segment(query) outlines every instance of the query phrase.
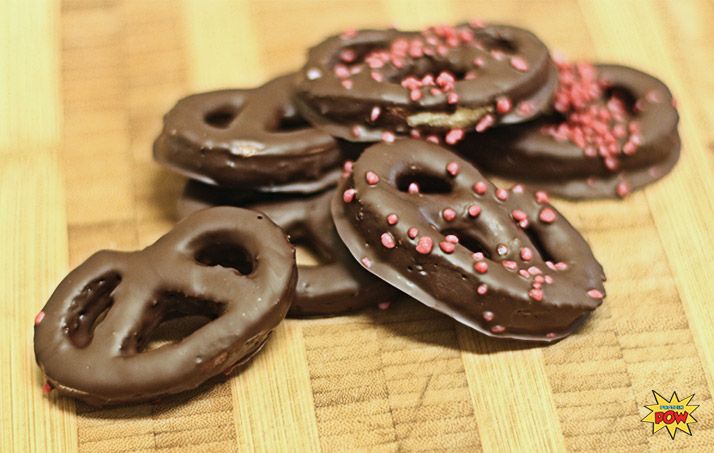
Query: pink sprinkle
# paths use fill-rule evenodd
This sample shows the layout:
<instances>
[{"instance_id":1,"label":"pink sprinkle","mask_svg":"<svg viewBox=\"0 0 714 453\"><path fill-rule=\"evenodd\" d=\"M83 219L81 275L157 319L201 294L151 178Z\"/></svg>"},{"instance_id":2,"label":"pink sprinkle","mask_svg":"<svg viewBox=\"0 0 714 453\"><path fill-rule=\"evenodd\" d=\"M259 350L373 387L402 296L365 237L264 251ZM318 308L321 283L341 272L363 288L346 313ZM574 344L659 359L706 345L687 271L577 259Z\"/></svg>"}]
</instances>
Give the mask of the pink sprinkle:
<instances>
[{"instance_id":1,"label":"pink sprinkle","mask_svg":"<svg viewBox=\"0 0 714 453\"><path fill-rule=\"evenodd\" d=\"M371 171L367 171L365 175L365 179L368 184L371 185L376 185L380 180L379 176L375 173Z\"/></svg>"},{"instance_id":2,"label":"pink sprinkle","mask_svg":"<svg viewBox=\"0 0 714 453\"><path fill-rule=\"evenodd\" d=\"M488 290L488 286L484 283L483 283L478 286L476 292L480 295L484 295L486 294ZM491 313L491 319L493 319L493 314L490 312L484 312L484 318L488 321L490 321L490 319L486 319L486 313Z\"/></svg>"},{"instance_id":3,"label":"pink sprinkle","mask_svg":"<svg viewBox=\"0 0 714 453\"><path fill-rule=\"evenodd\" d=\"M529 223L528 219L525 219L518 222L518 225L523 229L524 229L528 228L529 224Z\"/></svg>"},{"instance_id":4,"label":"pink sprinkle","mask_svg":"<svg viewBox=\"0 0 714 453\"><path fill-rule=\"evenodd\" d=\"M545 283L548 284L552 284L554 280L552 279L554 278L549 275L546 275L544 279Z\"/></svg>"},{"instance_id":5,"label":"pink sprinkle","mask_svg":"<svg viewBox=\"0 0 714 453\"><path fill-rule=\"evenodd\" d=\"M439 144L440 142L439 137L433 134L426 137L426 141L436 144Z\"/></svg>"},{"instance_id":6,"label":"pink sprinkle","mask_svg":"<svg viewBox=\"0 0 714 453\"><path fill-rule=\"evenodd\" d=\"M551 339L555 338L558 335L554 332L550 332L546 334L546 338Z\"/></svg>"},{"instance_id":7,"label":"pink sprinkle","mask_svg":"<svg viewBox=\"0 0 714 453\"><path fill-rule=\"evenodd\" d=\"M513 271L517 270L517 264L515 261L509 260L503 260L502 263L503 267L511 271Z\"/></svg>"},{"instance_id":8,"label":"pink sprinkle","mask_svg":"<svg viewBox=\"0 0 714 453\"><path fill-rule=\"evenodd\" d=\"M496 198L502 201L506 201L508 198L508 192L504 189L500 189L500 188L496 190Z\"/></svg>"},{"instance_id":9,"label":"pink sprinkle","mask_svg":"<svg viewBox=\"0 0 714 453\"><path fill-rule=\"evenodd\" d=\"M444 253L450 254L454 252L456 246L452 243L447 241L443 241L439 243L439 246Z\"/></svg>"},{"instance_id":10,"label":"pink sprinkle","mask_svg":"<svg viewBox=\"0 0 714 453\"><path fill-rule=\"evenodd\" d=\"M619 197L624 198L629 195L630 191L629 185L625 182L619 182L616 187L616 193Z\"/></svg>"},{"instance_id":11,"label":"pink sprinkle","mask_svg":"<svg viewBox=\"0 0 714 453\"><path fill-rule=\"evenodd\" d=\"M393 143L395 139L395 134L389 131L386 131L382 133L381 136L382 141L386 142L387 143Z\"/></svg>"},{"instance_id":12,"label":"pink sprinkle","mask_svg":"<svg viewBox=\"0 0 714 453\"><path fill-rule=\"evenodd\" d=\"M448 144L453 145L457 143L463 139L464 135L464 131L461 129L452 129L446 134L445 138L445 142Z\"/></svg>"},{"instance_id":13,"label":"pink sprinkle","mask_svg":"<svg viewBox=\"0 0 714 453\"><path fill-rule=\"evenodd\" d=\"M447 94L447 103L450 104L454 104L458 103L459 99L459 95L456 92L452 91Z\"/></svg>"},{"instance_id":14,"label":"pink sprinkle","mask_svg":"<svg viewBox=\"0 0 714 453\"><path fill-rule=\"evenodd\" d=\"M501 96L496 99L496 108L497 112L501 114L505 114L511 111L512 107L512 104L511 99L505 96Z\"/></svg>"},{"instance_id":15,"label":"pink sprinkle","mask_svg":"<svg viewBox=\"0 0 714 453\"><path fill-rule=\"evenodd\" d=\"M421 99L423 95L421 91L417 89L415 89L410 91L410 99L413 101L417 101Z\"/></svg>"},{"instance_id":16,"label":"pink sprinkle","mask_svg":"<svg viewBox=\"0 0 714 453\"><path fill-rule=\"evenodd\" d=\"M40 324L44 318L45 316L45 312L43 311L41 311L35 316L34 321L34 325L36 326Z\"/></svg>"},{"instance_id":17,"label":"pink sprinkle","mask_svg":"<svg viewBox=\"0 0 714 453\"><path fill-rule=\"evenodd\" d=\"M482 314L484 320L488 322L491 322L495 317L494 313L490 311L484 311Z\"/></svg>"},{"instance_id":18,"label":"pink sprinkle","mask_svg":"<svg viewBox=\"0 0 714 453\"><path fill-rule=\"evenodd\" d=\"M480 261L484 259L484 254L481 252L476 252L472 254L472 259L475 261Z\"/></svg>"},{"instance_id":19,"label":"pink sprinkle","mask_svg":"<svg viewBox=\"0 0 714 453\"><path fill-rule=\"evenodd\" d=\"M485 131L495 124L495 117L490 114L486 114L478 121L475 127L475 132L481 133Z\"/></svg>"},{"instance_id":20,"label":"pink sprinkle","mask_svg":"<svg viewBox=\"0 0 714 453\"><path fill-rule=\"evenodd\" d=\"M422 236L418 241L416 248L417 252L421 254L428 254L432 252L433 246L433 241L430 237L426 236Z\"/></svg>"},{"instance_id":21,"label":"pink sprinkle","mask_svg":"<svg viewBox=\"0 0 714 453\"><path fill-rule=\"evenodd\" d=\"M523 269L522 269L518 271L518 272L520 276L527 279L530 278L530 275L527 270Z\"/></svg>"},{"instance_id":22,"label":"pink sprinkle","mask_svg":"<svg viewBox=\"0 0 714 453\"><path fill-rule=\"evenodd\" d=\"M491 332L495 334L499 334L505 332L506 328L504 326L500 325L496 325L492 327L491 328Z\"/></svg>"},{"instance_id":23,"label":"pink sprinkle","mask_svg":"<svg viewBox=\"0 0 714 453\"><path fill-rule=\"evenodd\" d=\"M473 218L478 217L481 212L481 207L477 205L470 205L468 209L468 215Z\"/></svg>"},{"instance_id":24,"label":"pink sprinkle","mask_svg":"<svg viewBox=\"0 0 714 453\"><path fill-rule=\"evenodd\" d=\"M517 194L521 194L524 192L524 188L523 185L519 184L515 184L511 189L512 192Z\"/></svg>"},{"instance_id":25,"label":"pink sprinkle","mask_svg":"<svg viewBox=\"0 0 714 453\"><path fill-rule=\"evenodd\" d=\"M555 263L555 266L556 270L560 271L564 271L568 269L568 265L566 263L562 262L557 262L559 263Z\"/></svg>"},{"instance_id":26,"label":"pink sprinkle","mask_svg":"<svg viewBox=\"0 0 714 453\"><path fill-rule=\"evenodd\" d=\"M551 261L546 261L545 263L547 267L551 269L552 270L556 270L556 268L553 262Z\"/></svg>"},{"instance_id":27,"label":"pink sprinkle","mask_svg":"<svg viewBox=\"0 0 714 453\"><path fill-rule=\"evenodd\" d=\"M448 234L450 235L446 235L445 238L446 241L454 244L458 244L459 242L459 240L457 236L452 234Z\"/></svg>"},{"instance_id":28,"label":"pink sprinkle","mask_svg":"<svg viewBox=\"0 0 714 453\"><path fill-rule=\"evenodd\" d=\"M344 203L350 203L354 200L356 193L357 193L355 189L348 189L343 192L343 199Z\"/></svg>"},{"instance_id":29,"label":"pink sprinkle","mask_svg":"<svg viewBox=\"0 0 714 453\"><path fill-rule=\"evenodd\" d=\"M362 129L360 126L356 125L351 128L351 133L353 137L358 138L362 136Z\"/></svg>"},{"instance_id":30,"label":"pink sprinkle","mask_svg":"<svg viewBox=\"0 0 714 453\"><path fill-rule=\"evenodd\" d=\"M477 273L484 274L488 271L488 263L484 261L477 261L473 266Z\"/></svg>"},{"instance_id":31,"label":"pink sprinkle","mask_svg":"<svg viewBox=\"0 0 714 453\"><path fill-rule=\"evenodd\" d=\"M460 165L456 162L451 162L447 164L446 169L447 173L451 175L452 176L456 176L459 174L460 170Z\"/></svg>"},{"instance_id":32,"label":"pink sprinkle","mask_svg":"<svg viewBox=\"0 0 714 453\"><path fill-rule=\"evenodd\" d=\"M376 106L374 106L371 111L370 118L370 119L372 122L376 121L379 117L381 113L381 111L380 107Z\"/></svg>"},{"instance_id":33,"label":"pink sprinkle","mask_svg":"<svg viewBox=\"0 0 714 453\"><path fill-rule=\"evenodd\" d=\"M528 273L531 275L538 275L542 274L542 272L538 267L534 266L530 266L528 269Z\"/></svg>"},{"instance_id":34,"label":"pink sprinkle","mask_svg":"<svg viewBox=\"0 0 714 453\"><path fill-rule=\"evenodd\" d=\"M417 237L418 233L419 232L417 228L413 227L410 227L407 232L408 237L411 239L413 239Z\"/></svg>"},{"instance_id":35,"label":"pink sprinkle","mask_svg":"<svg viewBox=\"0 0 714 453\"><path fill-rule=\"evenodd\" d=\"M478 57L473 60L473 65L478 68L482 67L485 65L485 61L482 57Z\"/></svg>"},{"instance_id":36,"label":"pink sprinkle","mask_svg":"<svg viewBox=\"0 0 714 453\"><path fill-rule=\"evenodd\" d=\"M527 219L527 214L523 211L519 209L514 209L511 214L514 220L519 221L521 221Z\"/></svg>"},{"instance_id":37,"label":"pink sprinkle","mask_svg":"<svg viewBox=\"0 0 714 453\"><path fill-rule=\"evenodd\" d=\"M528 71L529 67L528 63L527 62L523 57L517 56L513 56L510 61L512 67L515 69L519 71L524 72Z\"/></svg>"},{"instance_id":38,"label":"pink sprinkle","mask_svg":"<svg viewBox=\"0 0 714 453\"><path fill-rule=\"evenodd\" d=\"M395 248L396 244L395 240L392 234L388 232L386 232L381 235L381 242L382 244L385 248L390 249Z\"/></svg>"},{"instance_id":39,"label":"pink sprinkle","mask_svg":"<svg viewBox=\"0 0 714 453\"><path fill-rule=\"evenodd\" d=\"M371 71L370 75L372 79L378 82L382 82L383 80L383 74L377 71Z\"/></svg>"},{"instance_id":40,"label":"pink sprinkle","mask_svg":"<svg viewBox=\"0 0 714 453\"><path fill-rule=\"evenodd\" d=\"M483 195L485 194L487 190L487 186L485 182L481 181L479 181L473 185L473 191L479 195Z\"/></svg>"},{"instance_id":41,"label":"pink sprinkle","mask_svg":"<svg viewBox=\"0 0 714 453\"><path fill-rule=\"evenodd\" d=\"M414 183L410 183L408 187L408 193L411 194L417 194L420 192L418 184Z\"/></svg>"},{"instance_id":42,"label":"pink sprinkle","mask_svg":"<svg viewBox=\"0 0 714 453\"><path fill-rule=\"evenodd\" d=\"M47 381L43 384L42 388L42 392L47 395L50 394L53 388L53 386Z\"/></svg>"},{"instance_id":43,"label":"pink sprinkle","mask_svg":"<svg viewBox=\"0 0 714 453\"><path fill-rule=\"evenodd\" d=\"M363 257L361 260L362 264L366 267L370 269L372 265L372 261L367 257Z\"/></svg>"},{"instance_id":44,"label":"pink sprinkle","mask_svg":"<svg viewBox=\"0 0 714 453\"><path fill-rule=\"evenodd\" d=\"M456 211L451 208L445 208L442 212L442 217L448 222L449 222L453 221L456 217L457 216Z\"/></svg>"},{"instance_id":45,"label":"pink sprinkle","mask_svg":"<svg viewBox=\"0 0 714 453\"><path fill-rule=\"evenodd\" d=\"M538 191L536 192L535 193L535 199L537 203L542 204L549 203L549 197L547 193L543 191Z\"/></svg>"},{"instance_id":46,"label":"pink sprinkle","mask_svg":"<svg viewBox=\"0 0 714 453\"><path fill-rule=\"evenodd\" d=\"M417 129L411 129L410 132L410 136L413 138L417 139L421 138L421 132Z\"/></svg>"},{"instance_id":47,"label":"pink sprinkle","mask_svg":"<svg viewBox=\"0 0 714 453\"><path fill-rule=\"evenodd\" d=\"M345 79L341 81L342 86L346 89L349 90L351 90L353 86L353 84L352 80L348 79Z\"/></svg>"},{"instance_id":48,"label":"pink sprinkle","mask_svg":"<svg viewBox=\"0 0 714 453\"><path fill-rule=\"evenodd\" d=\"M587 295L591 298L600 300L604 298L604 294L600 291L596 289L590 289L592 290L587 291Z\"/></svg>"},{"instance_id":49,"label":"pink sprinkle","mask_svg":"<svg viewBox=\"0 0 714 453\"><path fill-rule=\"evenodd\" d=\"M391 302L387 302L389 301L385 302L382 302L378 304L378 308L381 310L386 310L390 308Z\"/></svg>"},{"instance_id":50,"label":"pink sprinkle","mask_svg":"<svg viewBox=\"0 0 714 453\"><path fill-rule=\"evenodd\" d=\"M556 213L550 208L545 207L547 208L542 209L539 215L539 219L544 223L548 224L553 223L556 219Z\"/></svg>"},{"instance_id":51,"label":"pink sprinkle","mask_svg":"<svg viewBox=\"0 0 714 453\"><path fill-rule=\"evenodd\" d=\"M543 299L543 291L540 289L534 289L536 288L529 290L528 294L532 299L538 302L542 301Z\"/></svg>"},{"instance_id":52,"label":"pink sprinkle","mask_svg":"<svg viewBox=\"0 0 714 453\"><path fill-rule=\"evenodd\" d=\"M353 169L353 162L354 161L348 160L344 162L343 167L343 173L347 175L351 174Z\"/></svg>"},{"instance_id":53,"label":"pink sprinkle","mask_svg":"<svg viewBox=\"0 0 714 453\"><path fill-rule=\"evenodd\" d=\"M399 220L397 215L392 213L387 216L387 222L389 225L393 225L397 224L398 220Z\"/></svg>"},{"instance_id":54,"label":"pink sprinkle","mask_svg":"<svg viewBox=\"0 0 714 453\"><path fill-rule=\"evenodd\" d=\"M523 101L518 105L517 110L519 115L523 117L531 116L535 111L535 107L533 103L529 101Z\"/></svg>"},{"instance_id":55,"label":"pink sprinkle","mask_svg":"<svg viewBox=\"0 0 714 453\"><path fill-rule=\"evenodd\" d=\"M531 249L527 247L524 247L520 249L520 256L523 261L530 261L533 257L533 253Z\"/></svg>"}]
</instances>

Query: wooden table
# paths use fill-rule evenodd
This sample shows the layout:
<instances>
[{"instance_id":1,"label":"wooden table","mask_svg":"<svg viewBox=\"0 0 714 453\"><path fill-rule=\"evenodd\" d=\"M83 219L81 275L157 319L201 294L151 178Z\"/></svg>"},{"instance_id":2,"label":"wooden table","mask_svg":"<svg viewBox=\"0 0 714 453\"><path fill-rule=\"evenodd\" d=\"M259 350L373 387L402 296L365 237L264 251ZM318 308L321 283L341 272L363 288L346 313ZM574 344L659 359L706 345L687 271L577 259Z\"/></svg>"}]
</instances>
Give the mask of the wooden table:
<instances>
[{"instance_id":1,"label":"wooden table","mask_svg":"<svg viewBox=\"0 0 714 453\"><path fill-rule=\"evenodd\" d=\"M713 3L705 1L432 1L141 1L75 0L59 5L49 2L16 0L0 4L0 323L6 339L0 345L1 452L81 450L91 452L168 449L181 451L418 450L515 451L704 449L714 444L714 351L714 264L714 162ZM152 242L172 226L174 201L183 181L152 163L149 147L160 126L162 114L183 94L224 86L250 86L300 66L306 48L326 35L350 27L394 25L412 27L478 17L517 24L534 30L550 46L572 57L627 63L666 80L680 103L683 159L667 179L625 200L557 204L589 240L607 272L609 297L579 334L548 348L492 341L424 308L402 303L385 312L371 311L337 319L284 322L264 352L247 371L224 383L161 403L101 411L41 392L42 379L32 353L32 318L67 271L99 248L134 249ZM674 440L641 422L654 389L668 397L675 389L681 397L695 393L697 423L691 437L680 433Z\"/></svg>"}]
</instances>

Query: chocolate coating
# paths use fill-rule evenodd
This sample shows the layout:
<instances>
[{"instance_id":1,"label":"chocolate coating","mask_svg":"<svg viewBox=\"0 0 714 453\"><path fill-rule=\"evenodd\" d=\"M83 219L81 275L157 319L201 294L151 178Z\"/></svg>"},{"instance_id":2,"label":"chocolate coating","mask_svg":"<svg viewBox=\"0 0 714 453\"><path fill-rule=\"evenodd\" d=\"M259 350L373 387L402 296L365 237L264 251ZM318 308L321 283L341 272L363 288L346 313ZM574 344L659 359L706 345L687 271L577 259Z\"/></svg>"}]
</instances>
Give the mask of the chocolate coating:
<instances>
[{"instance_id":1,"label":"chocolate coating","mask_svg":"<svg viewBox=\"0 0 714 453\"><path fill-rule=\"evenodd\" d=\"M337 315L387 301L393 301L399 294L395 289L362 269L342 243L335 230L330 210L330 202L334 195L334 190L300 198L281 196L263 197L252 199L234 191L222 190L191 181L186 186L178 204L179 216L184 217L198 210L217 205L241 206L259 211L265 214L286 232L293 243L309 245L320 260L316 266L298 265L297 295L287 315L294 317Z\"/></svg>"},{"instance_id":2,"label":"chocolate coating","mask_svg":"<svg viewBox=\"0 0 714 453\"><path fill-rule=\"evenodd\" d=\"M557 84L557 72L545 45L529 31L505 25L460 25L456 27L435 27L423 31L367 30L331 37L311 49L305 66L296 76L296 104L304 117L314 125L338 137L352 141L377 141L386 133L406 134L413 130L445 132L454 128L471 129L485 117L489 117L489 126L522 122L548 109ZM415 90L410 88L410 77L425 78L432 78ZM505 110L496 109L498 98L506 98L512 106ZM529 108L516 108L522 104Z\"/></svg>"},{"instance_id":3,"label":"chocolate coating","mask_svg":"<svg viewBox=\"0 0 714 453\"><path fill-rule=\"evenodd\" d=\"M146 249L135 252L99 251L71 272L58 286L43 309L44 316L36 326L34 343L36 359L51 385L62 393L96 405L104 405L152 400L194 388L213 376L230 372L247 361L260 350L275 326L283 319L294 297L297 277L293 248L279 228L261 213L230 207L221 207L202 211L177 224L174 229ZM212 320L181 340L152 350L145 350L152 333L164 320L199 314Z\"/></svg>"},{"instance_id":4,"label":"chocolate coating","mask_svg":"<svg viewBox=\"0 0 714 453\"><path fill-rule=\"evenodd\" d=\"M356 259L368 270L423 303L487 335L529 340L552 341L570 334L590 312L599 306L605 294L603 270L580 234L538 193L539 200L519 186L509 191L498 189L486 180L476 168L446 149L423 141L403 140L390 145L380 144L367 149L353 167L353 173L342 182L332 204L333 218L339 234ZM407 189L412 182L419 185L420 193L410 193ZM393 226L386 220L390 214L396 214L400 220Z\"/></svg>"},{"instance_id":5,"label":"chocolate coating","mask_svg":"<svg viewBox=\"0 0 714 453\"><path fill-rule=\"evenodd\" d=\"M489 174L524 182L534 188L542 189L563 197L581 199L623 196L663 177L675 166L680 154L680 140L677 129L678 117L670 91L662 82L649 75L629 67L602 64L595 66L600 87L598 96L581 108L569 108L565 112L553 114L529 123L495 129L484 134L475 134L466 138L458 147L462 155ZM599 148L594 146L587 153L582 141L579 146L571 139L558 136L558 129L567 130L573 122L573 116L592 106L605 106L615 96L624 102L626 109L621 125L639 123L639 145L625 152L625 147L633 134L628 131L611 144L614 151L604 156Z\"/></svg>"},{"instance_id":6,"label":"chocolate coating","mask_svg":"<svg viewBox=\"0 0 714 453\"><path fill-rule=\"evenodd\" d=\"M164 128L154 144L154 158L167 167L193 179L209 184L227 187L272 192L315 192L335 184L339 178L342 155L336 141L327 134L311 127L298 114L292 102L292 76L284 76L273 80L258 88L249 90L233 89L197 94L182 99L164 116Z\"/></svg>"}]
</instances>

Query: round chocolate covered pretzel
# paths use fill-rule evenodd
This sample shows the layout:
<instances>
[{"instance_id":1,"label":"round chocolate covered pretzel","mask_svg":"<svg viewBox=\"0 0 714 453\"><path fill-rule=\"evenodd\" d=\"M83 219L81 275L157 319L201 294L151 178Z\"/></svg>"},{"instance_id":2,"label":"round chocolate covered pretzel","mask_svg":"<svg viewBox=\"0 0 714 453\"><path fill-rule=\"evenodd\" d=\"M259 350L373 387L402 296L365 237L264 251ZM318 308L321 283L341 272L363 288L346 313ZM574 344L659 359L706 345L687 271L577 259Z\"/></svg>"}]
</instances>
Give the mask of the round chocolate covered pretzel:
<instances>
[{"instance_id":1,"label":"round chocolate covered pretzel","mask_svg":"<svg viewBox=\"0 0 714 453\"><path fill-rule=\"evenodd\" d=\"M352 141L393 141L395 134L426 136L432 133L444 134L447 142L454 143L473 129L480 133L494 125L523 122L548 109L557 84L557 72L545 45L532 32L511 26L472 23L451 27L446 26L434 27L421 31L369 30L347 33L329 38L310 50L307 63L297 75L296 103L304 117L314 125L338 137Z\"/></svg>"},{"instance_id":2,"label":"round chocolate covered pretzel","mask_svg":"<svg viewBox=\"0 0 714 453\"><path fill-rule=\"evenodd\" d=\"M231 207L221 207L202 211L180 222L173 230L145 249L137 252L99 251L71 272L59 285L35 321L35 358L46 375L50 385L65 394L98 405L145 401L194 388L213 376L231 371L251 359L263 346L275 326L283 319L294 297L297 277L293 248L279 228L261 213ZM186 316L202 316L210 321L180 341L146 350L152 334L163 321Z\"/></svg>"},{"instance_id":3,"label":"round chocolate covered pretzel","mask_svg":"<svg viewBox=\"0 0 714 453\"><path fill-rule=\"evenodd\" d=\"M282 76L256 89L246 90L235 89L196 94L182 99L165 115L163 130L154 144L154 158L166 166L184 175L205 183L235 188L273 192L314 192L335 184L339 177L342 154L336 141L326 133L313 128L303 121L291 101L292 89L292 76Z\"/></svg>"},{"instance_id":4,"label":"round chocolate covered pretzel","mask_svg":"<svg viewBox=\"0 0 714 453\"><path fill-rule=\"evenodd\" d=\"M590 312L600 305L605 295L603 270L584 239L549 203L545 192L529 193L520 185L508 190L496 188L473 167L450 151L422 141L404 140L390 144L379 144L367 149L354 165L352 174L344 179L332 204L333 218L340 236L355 257L367 269L419 301L487 335L531 340L550 341L569 335Z\"/></svg>"},{"instance_id":5,"label":"round chocolate covered pretzel","mask_svg":"<svg viewBox=\"0 0 714 453\"><path fill-rule=\"evenodd\" d=\"M495 129L479 136L470 136L459 145L459 149L465 157L490 174L525 182L529 185L562 196L575 199L626 196L631 192L663 177L675 166L680 154L680 140L677 129L678 117L670 91L662 82L651 76L634 69L617 65L596 65L559 61L560 85L555 98L555 113L530 123Z\"/></svg>"},{"instance_id":6,"label":"round chocolate covered pretzel","mask_svg":"<svg viewBox=\"0 0 714 453\"><path fill-rule=\"evenodd\" d=\"M183 217L201 209L218 205L241 206L259 211L265 214L287 233L292 243L309 246L320 262L315 265L298 265L297 295L287 315L292 317L313 316L330 316L393 301L398 293L394 288L362 269L342 243L334 228L330 210L330 202L334 194L333 190L306 197L265 197L250 200L240 193L211 187L191 180L186 186L178 204L179 215Z\"/></svg>"}]
</instances>

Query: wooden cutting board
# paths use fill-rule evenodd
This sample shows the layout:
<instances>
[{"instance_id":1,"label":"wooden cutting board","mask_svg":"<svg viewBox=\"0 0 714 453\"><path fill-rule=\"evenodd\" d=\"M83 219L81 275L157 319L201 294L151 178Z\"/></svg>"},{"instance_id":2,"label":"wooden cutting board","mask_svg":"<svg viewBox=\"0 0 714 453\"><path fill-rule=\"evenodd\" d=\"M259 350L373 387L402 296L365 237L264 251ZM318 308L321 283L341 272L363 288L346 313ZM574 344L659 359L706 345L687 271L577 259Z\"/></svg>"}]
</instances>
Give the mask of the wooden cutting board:
<instances>
[{"instance_id":1,"label":"wooden cutting board","mask_svg":"<svg viewBox=\"0 0 714 453\"><path fill-rule=\"evenodd\" d=\"M704 451L714 445L714 340L714 233L714 100L713 5L706 1L391 1L221 0L153 1L73 0L61 4L39 0L2 2L0 12L0 325L6 337L0 344L0 451L228 451L452 450L457 451L635 451L683 448ZM394 25L409 27L479 18L522 25L538 33L550 47L573 57L621 62L654 73L669 84L680 103L683 158L671 176L626 200L556 204L589 240L608 275L606 302L578 334L547 348L487 339L417 304L398 303L385 312L374 310L335 319L284 322L254 364L236 378L157 404L98 410L41 392L42 379L32 355L32 318L67 271L99 248L135 249L150 243L172 226L174 202L183 181L151 163L150 145L161 124L161 116L181 95L218 87L250 86L300 66L306 48L330 33L353 27ZM648 412L643 405L654 404L652 389L669 398L673 391L699 405L691 437L680 432L674 440L640 421Z\"/></svg>"}]
</instances>

